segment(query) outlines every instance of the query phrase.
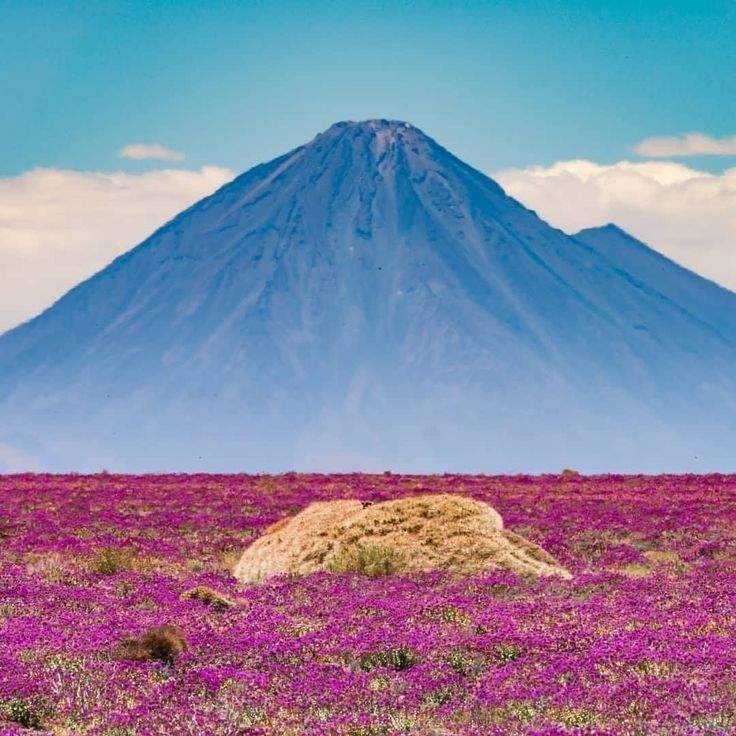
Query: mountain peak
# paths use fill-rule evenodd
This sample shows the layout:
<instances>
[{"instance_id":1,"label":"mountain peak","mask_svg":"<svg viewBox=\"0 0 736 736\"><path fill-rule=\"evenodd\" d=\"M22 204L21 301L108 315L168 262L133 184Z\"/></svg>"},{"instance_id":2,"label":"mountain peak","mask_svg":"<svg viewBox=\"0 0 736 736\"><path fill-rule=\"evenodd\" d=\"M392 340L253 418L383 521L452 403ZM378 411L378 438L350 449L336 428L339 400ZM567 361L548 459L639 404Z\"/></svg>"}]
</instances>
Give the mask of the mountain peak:
<instances>
[{"instance_id":1,"label":"mountain peak","mask_svg":"<svg viewBox=\"0 0 736 736\"><path fill-rule=\"evenodd\" d=\"M335 140L347 135L356 138L375 138L387 141L400 141L410 143L415 143L419 141L430 141L431 139L420 129L405 121L389 119L370 119L361 121L355 121L349 120L336 122L327 129L316 136L316 140L330 139Z\"/></svg>"},{"instance_id":2,"label":"mountain peak","mask_svg":"<svg viewBox=\"0 0 736 736\"><path fill-rule=\"evenodd\" d=\"M342 132L346 130L373 132L381 130L397 131L400 130L418 130L415 126L405 121L380 118L382 119L370 119L359 121L346 120L337 122L331 125L323 134L329 134L335 132Z\"/></svg>"}]
</instances>

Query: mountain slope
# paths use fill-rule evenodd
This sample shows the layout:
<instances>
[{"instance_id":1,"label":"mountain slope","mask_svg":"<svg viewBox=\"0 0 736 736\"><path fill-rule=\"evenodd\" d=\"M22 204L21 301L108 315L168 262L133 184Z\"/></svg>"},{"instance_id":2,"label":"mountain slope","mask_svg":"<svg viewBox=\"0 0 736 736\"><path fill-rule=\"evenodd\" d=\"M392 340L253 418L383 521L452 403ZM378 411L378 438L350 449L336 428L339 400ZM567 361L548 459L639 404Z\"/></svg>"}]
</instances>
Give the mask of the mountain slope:
<instances>
[{"instance_id":1,"label":"mountain slope","mask_svg":"<svg viewBox=\"0 0 736 736\"><path fill-rule=\"evenodd\" d=\"M496 183L457 159L418 129L395 120L337 124L306 145L246 173L167 223L146 241L79 286L37 318L0 337L0 442L55 468L195 469L382 468L429 470L544 470L570 463L593 469L687 469L696 454L714 467L730 461L717 447L733 428L736 295L720 289L714 309L712 285L694 276L680 289L681 269L668 261L658 272L645 245L628 243L626 256L611 242L582 233L570 238L506 195Z\"/></svg>"},{"instance_id":2,"label":"mountain slope","mask_svg":"<svg viewBox=\"0 0 736 736\"><path fill-rule=\"evenodd\" d=\"M733 315L734 293L684 268L630 235L613 223L602 227L584 229L577 233L573 237L596 250L617 268L642 284L647 284L657 289L661 294L687 312L718 330L730 342L736 341L736 319Z\"/></svg>"}]
</instances>

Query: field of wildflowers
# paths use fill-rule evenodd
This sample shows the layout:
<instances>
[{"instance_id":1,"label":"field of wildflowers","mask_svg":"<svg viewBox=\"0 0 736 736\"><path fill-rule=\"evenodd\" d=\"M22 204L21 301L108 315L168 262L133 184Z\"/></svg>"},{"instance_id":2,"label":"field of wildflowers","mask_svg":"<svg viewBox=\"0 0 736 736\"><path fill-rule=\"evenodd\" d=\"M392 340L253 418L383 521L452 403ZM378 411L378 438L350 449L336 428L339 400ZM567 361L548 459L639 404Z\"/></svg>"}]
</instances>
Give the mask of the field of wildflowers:
<instances>
[{"instance_id":1,"label":"field of wildflowers","mask_svg":"<svg viewBox=\"0 0 736 736\"><path fill-rule=\"evenodd\" d=\"M736 476L557 476L525 477L356 475L206 476L101 476L0 476L0 734L191 735L392 735L597 734L624 735L733 734L736 725ZM573 579L523 580L502 572L459 579L443 573L403 576L320 573L303 579L276 578L258 587L240 587L230 573L243 548L267 526L315 500L351 497L372 501L425 492L457 492L488 502L501 512L508 528L543 546L574 574Z\"/></svg>"}]
</instances>

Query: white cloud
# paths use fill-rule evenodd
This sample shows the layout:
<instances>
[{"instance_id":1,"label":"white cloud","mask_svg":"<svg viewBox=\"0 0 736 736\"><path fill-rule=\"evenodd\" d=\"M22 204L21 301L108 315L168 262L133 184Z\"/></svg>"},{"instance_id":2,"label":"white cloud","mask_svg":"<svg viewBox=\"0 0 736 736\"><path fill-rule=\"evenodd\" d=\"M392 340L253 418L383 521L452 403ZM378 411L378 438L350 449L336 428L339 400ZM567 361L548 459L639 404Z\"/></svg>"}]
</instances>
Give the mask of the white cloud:
<instances>
[{"instance_id":1,"label":"white cloud","mask_svg":"<svg viewBox=\"0 0 736 736\"><path fill-rule=\"evenodd\" d=\"M180 211L233 178L234 173L228 169L210 166L195 170L157 170L141 174L91 172L55 169L36 169L16 177L0 178L0 333L40 312L70 288L103 267L115 257L131 248Z\"/></svg>"},{"instance_id":2,"label":"white cloud","mask_svg":"<svg viewBox=\"0 0 736 736\"><path fill-rule=\"evenodd\" d=\"M118 152L118 157L139 160L144 160L151 159L175 162L184 160L185 156L182 152L171 149L156 143L152 144L136 143L127 145Z\"/></svg>"},{"instance_id":3,"label":"white cloud","mask_svg":"<svg viewBox=\"0 0 736 736\"><path fill-rule=\"evenodd\" d=\"M495 177L508 192L552 224L568 232L612 222L677 262L731 289L736 289L736 167L719 174L711 174L671 162L619 162L612 165L601 165L585 160L561 161L551 166L508 170L497 173Z\"/></svg>"},{"instance_id":4,"label":"white cloud","mask_svg":"<svg viewBox=\"0 0 736 736\"><path fill-rule=\"evenodd\" d=\"M690 133L679 137L654 137L645 139L636 145L633 150L641 156L650 157L680 157L701 155L736 156L736 135L718 139L701 133Z\"/></svg>"}]
</instances>

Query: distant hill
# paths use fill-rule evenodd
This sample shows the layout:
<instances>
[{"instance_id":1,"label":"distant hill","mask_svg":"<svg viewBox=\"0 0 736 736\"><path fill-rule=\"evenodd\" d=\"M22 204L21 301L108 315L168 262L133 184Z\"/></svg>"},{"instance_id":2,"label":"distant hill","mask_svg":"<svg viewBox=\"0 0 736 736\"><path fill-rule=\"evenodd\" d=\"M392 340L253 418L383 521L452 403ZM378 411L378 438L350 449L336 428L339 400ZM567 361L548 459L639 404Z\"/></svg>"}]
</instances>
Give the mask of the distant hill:
<instances>
[{"instance_id":1,"label":"distant hill","mask_svg":"<svg viewBox=\"0 0 736 736\"><path fill-rule=\"evenodd\" d=\"M193 470L384 469L426 471L546 471L571 466L587 471L733 470L736 441L736 295L674 264L612 225L567 236L506 195L502 188L405 122L375 120L337 123L309 143L249 171L185 211L32 320L0 336L0 468L15 469L28 465L57 470Z\"/></svg>"}]
</instances>

